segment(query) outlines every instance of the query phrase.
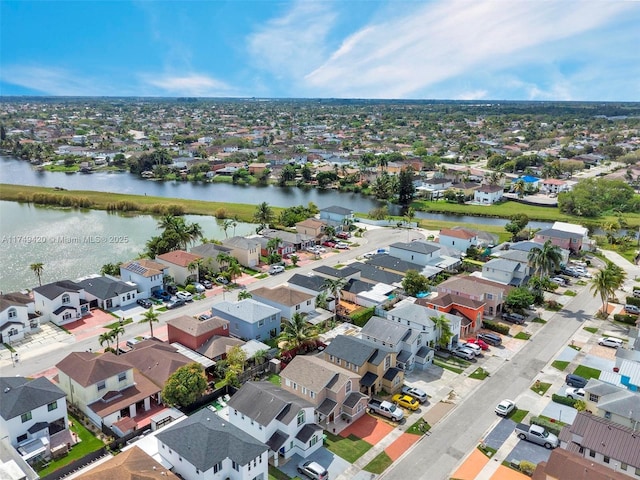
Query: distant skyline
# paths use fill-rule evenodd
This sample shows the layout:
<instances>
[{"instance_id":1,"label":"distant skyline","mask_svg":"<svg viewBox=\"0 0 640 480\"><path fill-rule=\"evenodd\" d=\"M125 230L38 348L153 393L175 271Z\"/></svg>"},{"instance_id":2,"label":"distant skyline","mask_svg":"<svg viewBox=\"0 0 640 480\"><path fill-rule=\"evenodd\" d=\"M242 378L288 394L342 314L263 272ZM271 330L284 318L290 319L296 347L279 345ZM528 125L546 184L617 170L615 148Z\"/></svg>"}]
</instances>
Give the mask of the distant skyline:
<instances>
[{"instance_id":1,"label":"distant skyline","mask_svg":"<svg viewBox=\"0 0 640 480\"><path fill-rule=\"evenodd\" d=\"M630 0L312 0L282 1L260 0L104 1L0 0L0 95L257 97L492 100L640 101L640 2Z\"/></svg>"}]
</instances>

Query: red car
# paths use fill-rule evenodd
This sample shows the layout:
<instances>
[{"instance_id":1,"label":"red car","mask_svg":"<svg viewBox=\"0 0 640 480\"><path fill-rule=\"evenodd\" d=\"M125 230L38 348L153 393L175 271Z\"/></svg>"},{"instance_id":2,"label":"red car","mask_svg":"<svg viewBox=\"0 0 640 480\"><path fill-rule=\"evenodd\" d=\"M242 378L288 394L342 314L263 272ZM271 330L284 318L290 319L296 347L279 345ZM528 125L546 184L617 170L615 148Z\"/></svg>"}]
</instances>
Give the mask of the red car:
<instances>
[{"instance_id":1,"label":"red car","mask_svg":"<svg viewBox=\"0 0 640 480\"><path fill-rule=\"evenodd\" d=\"M471 339L466 339L466 342L469 343L476 344L484 351L488 350L489 348L488 344L484 342L484 341L480 339L470 338Z\"/></svg>"},{"instance_id":2,"label":"red car","mask_svg":"<svg viewBox=\"0 0 640 480\"><path fill-rule=\"evenodd\" d=\"M347 232L341 232L337 234L336 233L336 237L342 239L346 239L350 238L350 234Z\"/></svg>"},{"instance_id":3,"label":"red car","mask_svg":"<svg viewBox=\"0 0 640 480\"><path fill-rule=\"evenodd\" d=\"M326 241L321 244L323 245L332 248L334 248L336 246L336 242L330 241Z\"/></svg>"}]
</instances>

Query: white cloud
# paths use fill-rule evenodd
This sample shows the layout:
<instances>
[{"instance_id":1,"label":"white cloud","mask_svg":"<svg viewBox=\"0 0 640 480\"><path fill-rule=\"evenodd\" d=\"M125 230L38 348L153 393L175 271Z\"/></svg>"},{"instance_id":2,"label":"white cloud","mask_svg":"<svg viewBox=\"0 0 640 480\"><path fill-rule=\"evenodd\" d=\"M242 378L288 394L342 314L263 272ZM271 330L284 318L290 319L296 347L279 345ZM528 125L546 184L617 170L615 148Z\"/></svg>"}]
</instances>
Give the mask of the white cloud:
<instances>
[{"instance_id":1,"label":"white cloud","mask_svg":"<svg viewBox=\"0 0 640 480\"><path fill-rule=\"evenodd\" d=\"M0 78L5 82L47 94L65 96L93 96L123 94L121 90L118 94L109 86L95 78L75 73L63 68L55 67L27 65L13 65L11 66L3 66L0 72Z\"/></svg>"},{"instance_id":2,"label":"white cloud","mask_svg":"<svg viewBox=\"0 0 640 480\"><path fill-rule=\"evenodd\" d=\"M168 93L180 95L207 96L221 96L228 95L231 91L231 87L223 82L206 75L193 73L186 75L175 75L165 74L157 75L145 74L140 76L146 84L162 89L164 94Z\"/></svg>"},{"instance_id":3,"label":"white cloud","mask_svg":"<svg viewBox=\"0 0 640 480\"><path fill-rule=\"evenodd\" d=\"M269 71L278 78L286 78L293 80L300 78L313 69L321 65L327 55L326 51L325 42L337 16L330 8L330 2L320 2L298 1L288 13L281 17L269 21L248 37L248 50L256 67Z\"/></svg>"},{"instance_id":4,"label":"white cloud","mask_svg":"<svg viewBox=\"0 0 640 480\"><path fill-rule=\"evenodd\" d=\"M514 68L531 67L531 79L536 77L536 69L550 63L567 59L578 51L583 55L606 58L610 52L605 52L594 44L591 51L582 52L572 39L587 32L603 28L616 17L637 7L636 2L568 1L495 1L442 0L425 4L403 3L402 13L367 26L345 39L342 45L324 63L308 73L305 78L306 91L311 95L318 91L328 96L388 98L431 97L429 88L463 76L468 78L467 93L480 94L487 86L474 84L473 78L476 73L499 72ZM530 98L571 98L571 86L566 80L560 80L551 90L531 84L527 89ZM499 86L494 85L491 90L499 90Z\"/></svg>"}]
</instances>

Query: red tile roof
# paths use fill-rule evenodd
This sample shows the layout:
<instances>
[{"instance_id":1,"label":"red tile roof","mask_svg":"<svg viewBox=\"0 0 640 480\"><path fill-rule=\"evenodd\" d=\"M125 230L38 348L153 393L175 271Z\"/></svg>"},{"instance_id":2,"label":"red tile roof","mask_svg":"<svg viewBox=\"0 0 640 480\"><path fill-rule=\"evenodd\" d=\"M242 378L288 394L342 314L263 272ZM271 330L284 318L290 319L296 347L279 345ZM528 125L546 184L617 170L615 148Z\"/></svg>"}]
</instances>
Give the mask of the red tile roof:
<instances>
[{"instance_id":1,"label":"red tile roof","mask_svg":"<svg viewBox=\"0 0 640 480\"><path fill-rule=\"evenodd\" d=\"M192 262L203 258L202 256L194 254L181 250L178 250L170 252L157 256L156 258L172 264L177 265L182 267L186 267Z\"/></svg>"}]
</instances>

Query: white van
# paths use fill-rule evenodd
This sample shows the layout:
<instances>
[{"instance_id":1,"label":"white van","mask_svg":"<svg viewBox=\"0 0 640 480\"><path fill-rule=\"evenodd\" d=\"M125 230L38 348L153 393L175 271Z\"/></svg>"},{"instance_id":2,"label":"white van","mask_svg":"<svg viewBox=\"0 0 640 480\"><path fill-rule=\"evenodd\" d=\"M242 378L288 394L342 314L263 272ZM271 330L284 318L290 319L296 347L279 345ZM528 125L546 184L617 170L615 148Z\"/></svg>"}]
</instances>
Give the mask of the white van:
<instances>
[{"instance_id":1,"label":"white van","mask_svg":"<svg viewBox=\"0 0 640 480\"><path fill-rule=\"evenodd\" d=\"M278 274L284 272L285 270L285 268L283 266L279 265L272 265L269 270L269 274L272 275Z\"/></svg>"}]
</instances>

